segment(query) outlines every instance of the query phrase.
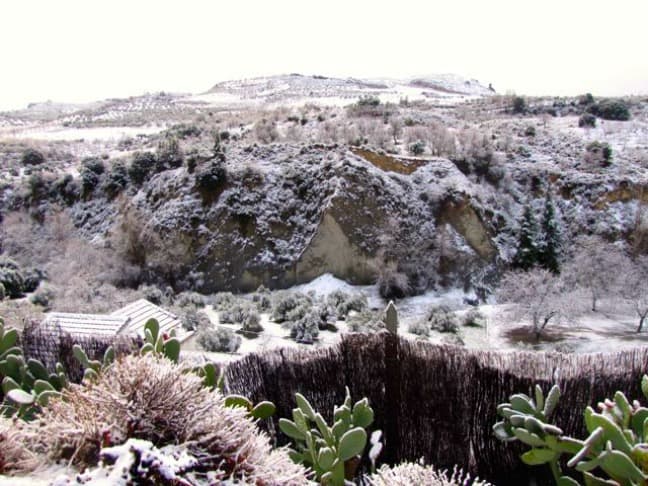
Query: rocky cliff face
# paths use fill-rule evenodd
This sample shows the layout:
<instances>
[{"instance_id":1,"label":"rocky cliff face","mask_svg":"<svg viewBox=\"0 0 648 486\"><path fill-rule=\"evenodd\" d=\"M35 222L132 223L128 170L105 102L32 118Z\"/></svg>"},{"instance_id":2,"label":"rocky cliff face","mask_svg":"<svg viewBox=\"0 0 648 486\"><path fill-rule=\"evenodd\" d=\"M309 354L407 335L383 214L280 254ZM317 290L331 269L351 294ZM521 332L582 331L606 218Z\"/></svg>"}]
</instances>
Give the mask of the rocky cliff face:
<instances>
[{"instance_id":1,"label":"rocky cliff face","mask_svg":"<svg viewBox=\"0 0 648 486\"><path fill-rule=\"evenodd\" d=\"M388 225L400 222L392 237L402 246L426 240L434 247L436 226L450 225L457 235L450 244L453 252L479 257L484 263L492 260L497 252L491 240L491 230L478 213L482 204L471 189L473 184L448 161L443 159L417 160L415 171L406 174L382 169L373 162L342 147L275 145L228 153L226 182L215 194L207 195L196 190L194 175L181 168L155 175L132 199L127 209L141 225L141 236L147 247L146 265L154 272L166 277L179 287L192 287L207 292L222 290L252 290L262 284L276 289L307 281L327 272L354 283L372 283L381 264L380 255ZM406 160L394 163L412 164Z\"/></svg>"}]
</instances>

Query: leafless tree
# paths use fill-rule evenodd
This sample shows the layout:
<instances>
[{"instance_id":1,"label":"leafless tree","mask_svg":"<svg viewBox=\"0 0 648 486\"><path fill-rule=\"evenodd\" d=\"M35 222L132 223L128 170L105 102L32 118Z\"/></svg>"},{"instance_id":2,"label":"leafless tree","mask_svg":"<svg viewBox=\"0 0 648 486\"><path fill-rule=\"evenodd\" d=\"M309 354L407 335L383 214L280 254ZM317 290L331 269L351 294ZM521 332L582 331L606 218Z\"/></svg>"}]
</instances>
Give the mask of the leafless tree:
<instances>
[{"instance_id":1,"label":"leafless tree","mask_svg":"<svg viewBox=\"0 0 648 486\"><path fill-rule=\"evenodd\" d=\"M644 188L639 193L637 209L635 215L635 219L630 238L632 255L635 256L648 253L648 194L646 194Z\"/></svg>"},{"instance_id":2,"label":"leafless tree","mask_svg":"<svg viewBox=\"0 0 648 486\"><path fill-rule=\"evenodd\" d=\"M628 258L623 251L616 246L603 240L601 237L592 236L580 238L575 245L577 249L573 258L563 267L563 274L567 281L588 292L591 299L591 311L597 311L597 304L602 297L618 295L621 275L618 268L628 266Z\"/></svg>"},{"instance_id":3,"label":"leafless tree","mask_svg":"<svg viewBox=\"0 0 648 486\"><path fill-rule=\"evenodd\" d=\"M565 295L564 281L553 273L541 268L534 268L527 271L511 271L503 276L497 295L500 302L512 304L513 315L514 319L529 319L532 324L532 328L537 340L539 340L543 331L550 321L556 321L562 318L568 319L573 314L570 300Z\"/></svg>"},{"instance_id":4,"label":"leafless tree","mask_svg":"<svg viewBox=\"0 0 648 486\"><path fill-rule=\"evenodd\" d=\"M391 134L393 138L394 144L396 145L398 144L398 140L401 136L403 132L403 123L401 119L397 117L391 117L389 122Z\"/></svg>"},{"instance_id":5,"label":"leafless tree","mask_svg":"<svg viewBox=\"0 0 648 486\"><path fill-rule=\"evenodd\" d=\"M631 303L639 319L637 332L641 332L645 321L648 316L648 256L641 256L632 261L628 260L628 265L616 270L623 276L622 296Z\"/></svg>"}]
</instances>

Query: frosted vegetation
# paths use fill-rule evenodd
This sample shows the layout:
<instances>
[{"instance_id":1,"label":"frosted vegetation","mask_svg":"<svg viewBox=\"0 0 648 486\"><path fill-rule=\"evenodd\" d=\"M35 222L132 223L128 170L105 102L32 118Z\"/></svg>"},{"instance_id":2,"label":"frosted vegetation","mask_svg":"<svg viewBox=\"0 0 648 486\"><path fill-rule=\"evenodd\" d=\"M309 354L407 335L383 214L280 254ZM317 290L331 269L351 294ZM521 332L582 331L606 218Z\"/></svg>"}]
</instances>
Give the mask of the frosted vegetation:
<instances>
[{"instance_id":1,"label":"frosted vegetation","mask_svg":"<svg viewBox=\"0 0 648 486\"><path fill-rule=\"evenodd\" d=\"M146 299L175 313L192 337L183 344L183 363L172 356L176 338L152 338L145 355L85 363L90 369L83 384L73 384L57 369L55 390L41 383L16 383L6 409L21 418L0 420L0 472L39 474L51 481L58 460L78 469L80 483L150 481L142 484L308 484L312 481L343 485L345 477L369 484L481 484L458 469L447 471L416 463L375 467L381 450L380 434L368 436L374 417L366 398L348 396L328 425L299 394L293 420L281 416L282 432L292 440L292 451L275 447L275 440L251 419L270 406L223 395L218 389L216 367L254 352L286 347L326 347L346 333L384 333L387 303L394 300L399 314L399 333L407 339L484 349L520 349L577 352L612 350L645 344L648 309L648 101L642 98L604 99L587 94L571 98L504 96L477 82L452 76L403 80L344 80L313 76L290 75L217 84L203 95L158 93L79 106L40 104L0 115L0 314L8 325L21 329L50 312L109 313L135 299ZM354 473L365 451L373 470ZM61 469L60 485L78 471ZM309 433L326 437L327 444L307 440Z\"/></svg>"},{"instance_id":2,"label":"frosted vegetation","mask_svg":"<svg viewBox=\"0 0 648 486\"><path fill-rule=\"evenodd\" d=\"M426 79L361 81L292 75L218 84L202 97L160 93L78 106L36 103L25 110L0 114L3 212L2 312L14 325L23 326L23 319L39 319L43 311L108 312L118 304L141 296L177 311L204 350L232 352L258 348L252 344L288 339L303 344L326 344L339 332L381 329L381 313L389 299L401 299L402 331L421 338L482 347L527 346L590 350L586 340L575 339L579 332L592 339L599 328L628 343L631 329L642 331L647 311L641 293L648 229L645 192L647 110L640 98L600 99L589 94L574 98L532 98L499 95L479 83L450 76ZM338 276L335 288L316 293L271 291L266 287L289 287L329 272ZM101 129L140 134L132 136L67 139L39 135L40 131ZM463 315L475 304L486 304L478 325L463 326ZM327 220L330 215L341 232L318 241ZM344 238L349 238L348 249L331 247ZM295 266L303 275L291 277L288 267ZM372 212L385 218L365 219ZM330 296L332 289L349 295ZM350 251L345 261L332 261Z\"/></svg>"}]
</instances>

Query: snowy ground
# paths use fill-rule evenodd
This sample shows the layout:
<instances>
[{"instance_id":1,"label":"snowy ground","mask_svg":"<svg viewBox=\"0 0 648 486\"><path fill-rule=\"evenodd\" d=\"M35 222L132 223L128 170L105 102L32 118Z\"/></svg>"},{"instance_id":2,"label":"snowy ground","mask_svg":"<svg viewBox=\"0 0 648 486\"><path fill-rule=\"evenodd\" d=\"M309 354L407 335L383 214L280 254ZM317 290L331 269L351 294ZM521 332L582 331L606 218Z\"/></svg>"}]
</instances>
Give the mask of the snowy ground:
<instances>
[{"instance_id":1,"label":"snowy ground","mask_svg":"<svg viewBox=\"0 0 648 486\"><path fill-rule=\"evenodd\" d=\"M28 127L16 127L0 129L0 137L6 137L22 139L47 140L49 141L58 140L70 141L81 140L93 141L96 140L110 140L117 141L123 138L132 137L139 135L148 135L162 131L166 127L160 126L153 126L131 127L127 126L113 127L73 128L66 128L59 124L51 124Z\"/></svg>"}]
</instances>

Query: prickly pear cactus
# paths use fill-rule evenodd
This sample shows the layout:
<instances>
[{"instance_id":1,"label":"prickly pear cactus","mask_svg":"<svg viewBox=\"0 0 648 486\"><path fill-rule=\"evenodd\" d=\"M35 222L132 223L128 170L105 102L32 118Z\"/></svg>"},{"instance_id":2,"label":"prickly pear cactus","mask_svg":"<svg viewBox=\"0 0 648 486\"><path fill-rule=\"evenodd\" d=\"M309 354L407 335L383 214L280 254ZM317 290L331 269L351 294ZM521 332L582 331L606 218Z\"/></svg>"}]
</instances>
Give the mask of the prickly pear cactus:
<instances>
[{"instance_id":1,"label":"prickly pear cactus","mask_svg":"<svg viewBox=\"0 0 648 486\"><path fill-rule=\"evenodd\" d=\"M173 330L169 336L160 333L159 322L155 319L150 319L145 323L144 334L144 343L140 351L142 355L149 353L153 353L167 358L175 363L179 360L181 346L179 340L175 337L175 333Z\"/></svg>"},{"instance_id":2,"label":"prickly pear cactus","mask_svg":"<svg viewBox=\"0 0 648 486\"><path fill-rule=\"evenodd\" d=\"M499 440L508 441L519 440L532 448L521 456L522 461L529 465L549 465L557 484L561 486L578 485L578 481L563 475L559 460L564 455L570 456L566 465L582 473L584 485L644 486L648 484L648 408L641 406L637 400L631 404L622 392L617 391L612 399L607 399L597 405L599 412L588 406L584 414L585 423L589 436L584 440L575 439L564 435L561 429L547 422L556 406L560 396L560 390L555 384L545 398L541 388L536 385L534 399L522 394L510 396L510 402L498 405L498 414L504 419L494 425L494 433ZM648 377L644 376L641 384L644 395L648 398Z\"/></svg>"},{"instance_id":3,"label":"prickly pear cactus","mask_svg":"<svg viewBox=\"0 0 648 486\"><path fill-rule=\"evenodd\" d=\"M60 390L67 385L67 377L61 364L57 363L55 373L49 373L43 364L35 359L25 360L21 348L15 346L18 336L16 329L5 329L4 324L0 319L0 375L2 375L2 389L5 396L1 409L3 414L9 416L16 415L24 419L31 419L39 408L47 405L49 399L60 394Z\"/></svg>"},{"instance_id":4,"label":"prickly pear cactus","mask_svg":"<svg viewBox=\"0 0 648 486\"><path fill-rule=\"evenodd\" d=\"M316 479L324 485L345 485L345 479L351 480L355 474L355 470L367 443L367 434L365 429L370 426L374 418L374 413L365 397L353 404L348 387L344 403L334 408L334 423L330 427L320 414L316 412L308 401L303 395L296 393L297 408L293 409L293 420L283 418L279 420L280 430L294 441L295 448L289 452L292 459L309 467L314 471Z\"/></svg>"},{"instance_id":5,"label":"prickly pear cactus","mask_svg":"<svg viewBox=\"0 0 648 486\"><path fill-rule=\"evenodd\" d=\"M73 354L76 360L83 366L84 370L83 380L95 381L99 376L99 374L115 360L115 352L113 347L109 346L104 353L102 361L94 360L90 360L84 350L78 345L73 345Z\"/></svg>"}]
</instances>

